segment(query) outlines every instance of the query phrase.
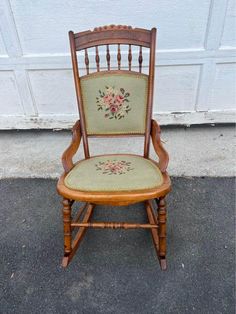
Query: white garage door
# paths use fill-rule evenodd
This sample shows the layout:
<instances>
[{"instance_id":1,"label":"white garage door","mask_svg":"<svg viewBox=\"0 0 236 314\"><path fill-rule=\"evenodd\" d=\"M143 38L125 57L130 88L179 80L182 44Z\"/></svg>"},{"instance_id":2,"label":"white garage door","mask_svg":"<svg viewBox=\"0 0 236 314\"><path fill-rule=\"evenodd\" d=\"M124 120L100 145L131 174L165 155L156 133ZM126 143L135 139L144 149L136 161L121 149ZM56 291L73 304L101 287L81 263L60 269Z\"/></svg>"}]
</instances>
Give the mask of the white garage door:
<instances>
[{"instance_id":1,"label":"white garage door","mask_svg":"<svg viewBox=\"0 0 236 314\"><path fill-rule=\"evenodd\" d=\"M0 0L0 129L25 128L62 128L69 127L78 118L72 75L67 30L72 30L76 32L108 24L116 24L129 25L145 28L158 27L158 38L156 56L157 62L155 88L154 115L163 124L180 124L230 122L235 121L236 85L236 61L235 57L236 41L236 0L122 0L118 1L108 0L91 0L85 1L71 0L67 1L49 0ZM132 57L138 59L138 52Z\"/></svg>"}]
</instances>

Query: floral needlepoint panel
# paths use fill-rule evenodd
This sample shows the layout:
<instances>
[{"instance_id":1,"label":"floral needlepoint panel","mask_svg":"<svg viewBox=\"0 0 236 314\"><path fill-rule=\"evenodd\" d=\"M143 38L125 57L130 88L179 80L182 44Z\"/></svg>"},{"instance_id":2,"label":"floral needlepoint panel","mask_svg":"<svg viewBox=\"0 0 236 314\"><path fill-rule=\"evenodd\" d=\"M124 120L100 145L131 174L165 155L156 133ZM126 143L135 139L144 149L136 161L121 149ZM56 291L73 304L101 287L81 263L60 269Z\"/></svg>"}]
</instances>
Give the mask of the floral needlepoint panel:
<instances>
[{"instance_id":1,"label":"floral needlepoint panel","mask_svg":"<svg viewBox=\"0 0 236 314\"><path fill-rule=\"evenodd\" d=\"M96 165L95 163L96 170L102 172L102 174L115 175L119 175L124 174L134 169L132 167L130 162L122 160L107 160L105 161L99 161Z\"/></svg>"},{"instance_id":2,"label":"floral needlepoint panel","mask_svg":"<svg viewBox=\"0 0 236 314\"><path fill-rule=\"evenodd\" d=\"M110 155L94 156L79 162L67 175L65 179L65 185L69 188L84 191L122 191L141 190L147 188L154 188L161 185L163 182L162 174L156 164L149 160L141 156L124 154L115 155L117 154Z\"/></svg>"},{"instance_id":3,"label":"floral needlepoint panel","mask_svg":"<svg viewBox=\"0 0 236 314\"><path fill-rule=\"evenodd\" d=\"M97 109L103 111L104 113L104 117L110 119L120 119L125 117L131 109L129 102L129 98L130 94L129 92L126 92L124 88L117 88L113 86L112 87L106 86L104 91L99 90L99 95L100 96L96 97Z\"/></svg>"},{"instance_id":4,"label":"floral needlepoint panel","mask_svg":"<svg viewBox=\"0 0 236 314\"><path fill-rule=\"evenodd\" d=\"M136 133L141 134L145 133L145 127L147 104L147 98L148 76L144 74L134 73L106 73L98 72L81 78L81 87L87 133L90 134L111 134Z\"/></svg>"}]
</instances>

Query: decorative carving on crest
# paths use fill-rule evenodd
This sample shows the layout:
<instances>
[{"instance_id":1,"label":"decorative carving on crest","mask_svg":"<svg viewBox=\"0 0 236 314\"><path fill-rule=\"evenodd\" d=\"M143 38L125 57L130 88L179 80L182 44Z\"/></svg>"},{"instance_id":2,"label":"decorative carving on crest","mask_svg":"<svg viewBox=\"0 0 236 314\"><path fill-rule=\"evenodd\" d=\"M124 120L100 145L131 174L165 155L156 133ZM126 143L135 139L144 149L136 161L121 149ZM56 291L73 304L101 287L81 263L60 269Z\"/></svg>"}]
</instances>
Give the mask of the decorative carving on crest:
<instances>
[{"instance_id":1,"label":"decorative carving on crest","mask_svg":"<svg viewBox=\"0 0 236 314\"><path fill-rule=\"evenodd\" d=\"M132 27L131 26L123 25L118 25L110 24L112 25L107 25L99 27L94 28L93 32L94 30L94 32L99 31L114 30L118 30L125 29L123 30L132 29Z\"/></svg>"}]
</instances>

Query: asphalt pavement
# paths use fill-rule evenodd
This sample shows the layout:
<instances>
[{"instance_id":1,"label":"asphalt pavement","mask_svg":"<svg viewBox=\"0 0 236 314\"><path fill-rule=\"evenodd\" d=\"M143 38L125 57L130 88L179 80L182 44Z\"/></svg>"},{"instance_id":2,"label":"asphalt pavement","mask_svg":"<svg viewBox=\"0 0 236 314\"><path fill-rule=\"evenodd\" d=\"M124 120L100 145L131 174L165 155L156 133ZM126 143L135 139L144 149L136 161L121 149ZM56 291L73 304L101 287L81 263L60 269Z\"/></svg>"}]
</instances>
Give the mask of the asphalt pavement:
<instances>
[{"instance_id":1,"label":"asphalt pavement","mask_svg":"<svg viewBox=\"0 0 236 314\"><path fill-rule=\"evenodd\" d=\"M76 255L67 269L63 269L60 265L63 252L63 240L60 199L56 192L56 181L49 179L5 179L0 181L0 232L1 248L0 263L1 267L0 284L0 314L11 313L23 314L34 313L123 313L149 313L163 314L168 313L234 314L235 303L234 288L235 248L234 220L235 214L235 180L231 178L173 178L173 189L168 198L168 252L167 256L168 268L166 272L161 271L155 254L149 230L88 230ZM147 221L143 204L121 207L96 206L93 220Z\"/></svg>"}]
</instances>

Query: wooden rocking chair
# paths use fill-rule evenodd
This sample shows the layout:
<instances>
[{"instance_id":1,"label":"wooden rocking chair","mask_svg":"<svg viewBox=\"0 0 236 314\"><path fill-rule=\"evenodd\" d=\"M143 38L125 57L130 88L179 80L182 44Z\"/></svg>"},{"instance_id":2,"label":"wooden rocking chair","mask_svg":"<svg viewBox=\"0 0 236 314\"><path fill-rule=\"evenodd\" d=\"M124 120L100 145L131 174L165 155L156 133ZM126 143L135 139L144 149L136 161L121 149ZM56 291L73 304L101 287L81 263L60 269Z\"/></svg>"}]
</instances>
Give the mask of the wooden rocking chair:
<instances>
[{"instance_id":1,"label":"wooden rocking chair","mask_svg":"<svg viewBox=\"0 0 236 314\"><path fill-rule=\"evenodd\" d=\"M74 78L80 118L72 128L72 142L62 156L62 161L65 172L58 181L57 188L58 192L63 198L64 246L64 254L62 266L66 267L75 253L87 228L146 228L150 229L162 271L166 269L166 204L165 197L171 188L170 179L166 171L168 163L168 155L162 145L160 137L160 127L152 117L155 58L156 28L150 30L113 25L96 28L92 31L88 31L77 33L69 32ZM102 137L126 136L144 136L144 150L143 155L123 154L110 154L90 157L88 141L89 137ZM149 223L142 224L123 222L90 222L93 209L96 204L118 205L128 205L144 201ZM85 51L84 59L86 71L86 75L79 76L77 57L77 51ZM142 73L143 56L142 47L148 48L149 56L149 75ZM110 62L111 58L110 45L117 45L117 58L118 69L113 70ZM83 144L85 159L74 164L72 160L83 138ZM93 46L95 51L96 72L90 74L89 59L89 49ZM127 46L127 70L121 70L121 44ZM106 70L100 68L99 46L105 46ZM132 70L132 46L139 47L137 67ZM73 218L71 214L72 206L75 201L86 202ZM150 137L159 160L154 161L149 158ZM75 227L79 229L72 240L72 231ZM154 204L157 203L157 214Z\"/></svg>"}]
</instances>

